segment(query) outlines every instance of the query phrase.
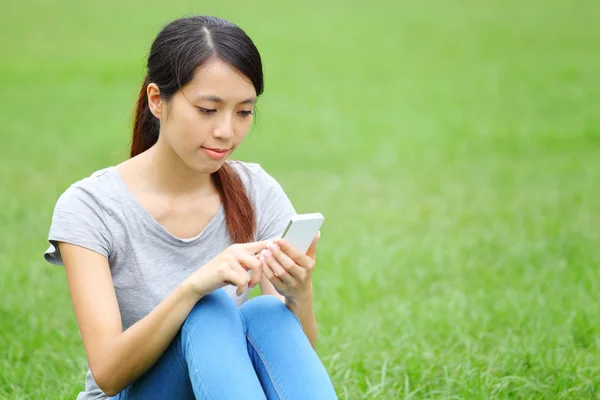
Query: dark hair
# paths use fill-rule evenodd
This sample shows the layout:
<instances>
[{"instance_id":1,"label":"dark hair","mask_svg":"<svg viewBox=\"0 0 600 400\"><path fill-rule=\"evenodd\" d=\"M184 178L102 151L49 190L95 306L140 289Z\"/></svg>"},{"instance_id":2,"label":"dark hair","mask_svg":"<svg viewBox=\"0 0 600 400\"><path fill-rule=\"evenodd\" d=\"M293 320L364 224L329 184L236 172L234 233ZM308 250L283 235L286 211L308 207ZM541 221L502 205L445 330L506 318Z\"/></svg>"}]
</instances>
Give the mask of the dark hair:
<instances>
[{"instance_id":1,"label":"dark hair","mask_svg":"<svg viewBox=\"0 0 600 400\"><path fill-rule=\"evenodd\" d=\"M230 22L219 18L207 16L194 16L174 20L164 27L153 42L147 64L147 73L140 91L136 106L130 157L133 157L147 150L157 142L159 134L159 120L150 112L146 91L149 83L154 83L159 87L161 99L168 102L175 93L191 81L197 69L211 59L219 59L236 69L251 81L258 96L263 93L263 75L260 54L252 41L242 29ZM229 163L225 162L220 169L211 175L224 207L227 225L233 242L238 243L250 242L254 240L255 224L255 213L241 179Z\"/></svg>"}]
</instances>

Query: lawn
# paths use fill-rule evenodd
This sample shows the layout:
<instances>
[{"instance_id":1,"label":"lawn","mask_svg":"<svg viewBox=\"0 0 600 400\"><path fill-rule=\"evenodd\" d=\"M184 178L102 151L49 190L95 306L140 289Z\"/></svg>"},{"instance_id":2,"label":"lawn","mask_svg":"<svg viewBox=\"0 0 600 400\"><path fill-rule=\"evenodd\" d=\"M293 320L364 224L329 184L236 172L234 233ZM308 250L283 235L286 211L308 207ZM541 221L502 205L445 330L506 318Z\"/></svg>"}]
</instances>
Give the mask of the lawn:
<instances>
[{"instance_id":1,"label":"lawn","mask_svg":"<svg viewBox=\"0 0 600 400\"><path fill-rule=\"evenodd\" d=\"M266 90L258 105L258 122L235 158L257 162L279 180L299 212L321 212L326 216L314 279L319 336L318 350L341 399L453 398L458 399L597 399L600 395L600 26L600 3L591 0L399 1L225 1L208 4L188 1L34 1L0 0L0 139L0 399L74 399L83 386L86 362L62 268L46 264L42 258L54 203L68 185L105 166L117 164L127 156L133 105L144 74L144 59L155 35L170 19L191 14L213 14L235 21L253 38L264 58Z\"/></svg>"}]
</instances>

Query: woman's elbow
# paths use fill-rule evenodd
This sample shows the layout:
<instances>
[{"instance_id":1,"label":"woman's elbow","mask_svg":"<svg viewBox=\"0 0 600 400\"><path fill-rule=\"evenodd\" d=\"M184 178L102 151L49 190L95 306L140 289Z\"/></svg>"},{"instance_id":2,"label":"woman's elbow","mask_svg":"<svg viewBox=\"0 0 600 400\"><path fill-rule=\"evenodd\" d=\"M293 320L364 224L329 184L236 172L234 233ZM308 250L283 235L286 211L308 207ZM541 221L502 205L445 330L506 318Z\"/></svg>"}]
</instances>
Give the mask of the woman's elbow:
<instances>
[{"instance_id":1,"label":"woman's elbow","mask_svg":"<svg viewBox=\"0 0 600 400\"><path fill-rule=\"evenodd\" d=\"M115 374L108 373L99 371L97 367L95 371L91 366L92 374L96 383L103 393L110 397L115 396L123 389L117 387L117 384L114 379Z\"/></svg>"},{"instance_id":2,"label":"woman's elbow","mask_svg":"<svg viewBox=\"0 0 600 400\"><path fill-rule=\"evenodd\" d=\"M116 396L120 391L113 386L110 385L110 383L105 383L96 381L97 385L101 389L103 393L110 397Z\"/></svg>"}]
</instances>

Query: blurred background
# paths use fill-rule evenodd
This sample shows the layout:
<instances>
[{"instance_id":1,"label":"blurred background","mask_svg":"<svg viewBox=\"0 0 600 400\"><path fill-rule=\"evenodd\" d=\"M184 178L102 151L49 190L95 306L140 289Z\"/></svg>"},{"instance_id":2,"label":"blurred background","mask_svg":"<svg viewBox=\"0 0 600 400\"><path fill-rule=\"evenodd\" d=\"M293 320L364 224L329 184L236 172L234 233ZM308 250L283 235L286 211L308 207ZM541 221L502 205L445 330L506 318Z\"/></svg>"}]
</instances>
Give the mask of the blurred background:
<instances>
[{"instance_id":1,"label":"blurred background","mask_svg":"<svg viewBox=\"0 0 600 400\"><path fill-rule=\"evenodd\" d=\"M266 91L258 103L258 122L235 158L259 163L281 183L299 212L322 212L325 216L314 283L320 336L317 348L341 399L467 398L597 398L600 394L600 55L600 3L594 0L562 0L332 1L277 2L273 0L204 2L182 1L32 1L0 0L0 371L0 399L74 399L84 385L85 355L74 317L63 268L47 265L42 258L55 200L73 182L127 158L133 107L144 76L145 57L156 34L172 19L193 14L212 14L240 25L255 42L263 57Z\"/></svg>"}]
</instances>

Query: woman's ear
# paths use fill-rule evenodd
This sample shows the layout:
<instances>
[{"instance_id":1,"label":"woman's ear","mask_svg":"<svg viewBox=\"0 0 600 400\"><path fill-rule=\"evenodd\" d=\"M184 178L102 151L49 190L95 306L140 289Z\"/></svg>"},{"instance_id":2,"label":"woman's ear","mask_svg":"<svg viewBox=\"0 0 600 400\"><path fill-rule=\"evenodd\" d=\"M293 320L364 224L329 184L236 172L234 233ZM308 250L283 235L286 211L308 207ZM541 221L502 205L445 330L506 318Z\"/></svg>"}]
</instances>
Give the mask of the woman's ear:
<instances>
[{"instance_id":1,"label":"woman's ear","mask_svg":"<svg viewBox=\"0 0 600 400\"><path fill-rule=\"evenodd\" d=\"M147 91L148 103L150 110L155 117L159 119L161 118L162 108L162 100L160 96L160 91L158 87L155 83L150 83L147 87Z\"/></svg>"}]
</instances>

